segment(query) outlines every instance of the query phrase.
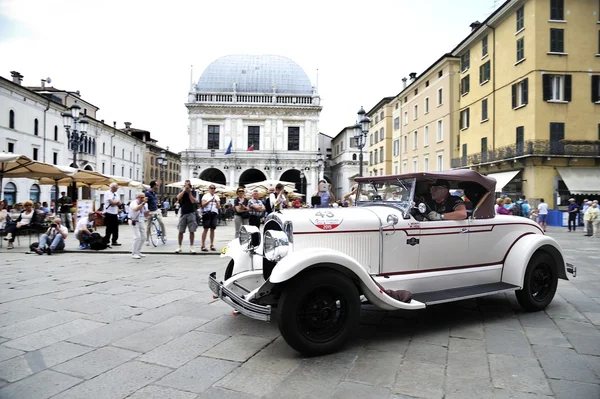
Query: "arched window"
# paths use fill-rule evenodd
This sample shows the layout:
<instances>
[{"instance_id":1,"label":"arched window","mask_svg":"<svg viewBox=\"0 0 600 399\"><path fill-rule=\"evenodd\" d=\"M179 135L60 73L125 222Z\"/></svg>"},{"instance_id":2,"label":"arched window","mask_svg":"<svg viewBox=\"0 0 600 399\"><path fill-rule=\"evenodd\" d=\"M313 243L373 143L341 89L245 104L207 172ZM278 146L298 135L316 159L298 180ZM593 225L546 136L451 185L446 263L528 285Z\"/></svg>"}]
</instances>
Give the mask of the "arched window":
<instances>
[{"instance_id":1,"label":"arched window","mask_svg":"<svg viewBox=\"0 0 600 399\"><path fill-rule=\"evenodd\" d=\"M7 182L4 187L3 194L4 199L6 199L9 206L13 206L16 202L17 194L17 189L15 184L11 182Z\"/></svg>"},{"instance_id":2,"label":"arched window","mask_svg":"<svg viewBox=\"0 0 600 399\"><path fill-rule=\"evenodd\" d=\"M353 161L357 160L357 155L355 154L352 155L352 160L355 160Z\"/></svg>"},{"instance_id":3,"label":"arched window","mask_svg":"<svg viewBox=\"0 0 600 399\"><path fill-rule=\"evenodd\" d=\"M34 123L34 135L38 136L39 134L39 122L37 118L35 118Z\"/></svg>"},{"instance_id":4,"label":"arched window","mask_svg":"<svg viewBox=\"0 0 600 399\"><path fill-rule=\"evenodd\" d=\"M10 110L9 113L9 128L14 129L15 129L15 112L12 110Z\"/></svg>"},{"instance_id":5,"label":"arched window","mask_svg":"<svg viewBox=\"0 0 600 399\"><path fill-rule=\"evenodd\" d=\"M54 140L57 141L58 141L58 127L59 126L55 125L54 130Z\"/></svg>"},{"instance_id":6,"label":"arched window","mask_svg":"<svg viewBox=\"0 0 600 399\"><path fill-rule=\"evenodd\" d=\"M33 184L30 188L30 194L29 196L30 200L34 202L35 203L40 201L40 189L39 185L35 184Z\"/></svg>"}]
</instances>

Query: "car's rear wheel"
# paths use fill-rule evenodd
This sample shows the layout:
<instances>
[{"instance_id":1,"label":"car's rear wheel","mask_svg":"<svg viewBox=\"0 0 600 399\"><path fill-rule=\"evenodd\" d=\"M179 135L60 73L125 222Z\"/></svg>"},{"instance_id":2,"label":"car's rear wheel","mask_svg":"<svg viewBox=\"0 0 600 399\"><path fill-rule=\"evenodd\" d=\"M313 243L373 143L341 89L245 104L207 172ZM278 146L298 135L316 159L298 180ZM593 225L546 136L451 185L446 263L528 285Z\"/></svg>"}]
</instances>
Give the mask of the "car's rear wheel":
<instances>
[{"instance_id":1,"label":"car's rear wheel","mask_svg":"<svg viewBox=\"0 0 600 399\"><path fill-rule=\"evenodd\" d=\"M515 292L518 301L521 306L528 311L538 311L542 310L548 306L554 297L558 283L558 278L555 261L551 255L546 252L537 252L530 260L526 270L522 289Z\"/></svg>"},{"instance_id":2,"label":"car's rear wheel","mask_svg":"<svg viewBox=\"0 0 600 399\"><path fill-rule=\"evenodd\" d=\"M224 280L227 280L232 276L234 264L234 260L232 258L228 264L228 265L226 268L224 276Z\"/></svg>"},{"instance_id":3,"label":"car's rear wheel","mask_svg":"<svg viewBox=\"0 0 600 399\"><path fill-rule=\"evenodd\" d=\"M305 355L321 355L336 351L342 347L357 329L360 313L360 300L357 286L346 276L333 270L312 270L293 279L285 288L280 298L278 306L278 326L283 337L290 346Z\"/></svg>"}]
</instances>

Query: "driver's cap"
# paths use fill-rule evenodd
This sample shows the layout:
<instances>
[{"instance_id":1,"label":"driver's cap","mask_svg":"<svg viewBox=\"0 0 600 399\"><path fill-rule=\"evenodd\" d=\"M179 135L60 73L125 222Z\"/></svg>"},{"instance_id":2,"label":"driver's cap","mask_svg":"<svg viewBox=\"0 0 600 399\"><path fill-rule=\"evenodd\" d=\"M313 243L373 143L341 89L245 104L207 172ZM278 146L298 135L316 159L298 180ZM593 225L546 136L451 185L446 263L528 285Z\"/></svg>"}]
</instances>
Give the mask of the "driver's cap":
<instances>
[{"instance_id":1,"label":"driver's cap","mask_svg":"<svg viewBox=\"0 0 600 399\"><path fill-rule=\"evenodd\" d=\"M447 180L443 179L438 179L433 183L432 182L431 186L437 186L441 187L450 188L450 184Z\"/></svg>"}]
</instances>

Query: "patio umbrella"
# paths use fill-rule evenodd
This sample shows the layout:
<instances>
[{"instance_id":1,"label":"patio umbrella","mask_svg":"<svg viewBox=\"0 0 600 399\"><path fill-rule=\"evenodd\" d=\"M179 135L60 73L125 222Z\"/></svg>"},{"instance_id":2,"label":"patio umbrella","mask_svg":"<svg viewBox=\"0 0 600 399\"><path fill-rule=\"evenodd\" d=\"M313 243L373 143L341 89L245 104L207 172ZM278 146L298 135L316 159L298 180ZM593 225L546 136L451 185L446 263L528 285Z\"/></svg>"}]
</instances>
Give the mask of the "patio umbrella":
<instances>
[{"instance_id":1,"label":"patio umbrella","mask_svg":"<svg viewBox=\"0 0 600 399\"><path fill-rule=\"evenodd\" d=\"M201 191L208 191L209 185L213 185L218 189L216 190L223 189L231 189L224 185L196 178L191 178L190 181L192 187ZM185 183L185 179L181 181L172 183L166 185L166 187L183 188Z\"/></svg>"},{"instance_id":2,"label":"patio umbrella","mask_svg":"<svg viewBox=\"0 0 600 399\"><path fill-rule=\"evenodd\" d=\"M67 186L75 183L76 187L88 187L92 189L106 189L104 188L114 181L107 176L97 172L86 170L81 170L63 166L59 167L65 171L70 170L75 172L62 178L50 178L44 177L39 179L39 184L51 184L57 186L56 195L58 195L58 186ZM55 200L55 208L57 208L57 200Z\"/></svg>"},{"instance_id":3,"label":"patio umbrella","mask_svg":"<svg viewBox=\"0 0 600 399\"><path fill-rule=\"evenodd\" d=\"M131 181L134 181L130 178L127 178L122 176L108 175L105 176L109 178L114 182L115 182L120 186L128 186Z\"/></svg>"},{"instance_id":4,"label":"patio umbrella","mask_svg":"<svg viewBox=\"0 0 600 399\"><path fill-rule=\"evenodd\" d=\"M245 185L247 190L259 189L259 190L263 189L267 192L270 187L274 187L280 183L284 185L284 190L290 192L296 190L296 183L276 180L264 180L264 181L253 183L249 183Z\"/></svg>"},{"instance_id":5,"label":"patio umbrella","mask_svg":"<svg viewBox=\"0 0 600 399\"><path fill-rule=\"evenodd\" d=\"M3 190L3 177L20 178L28 178L33 179L42 178L47 178L51 179L68 177L68 173L60 169L55 165L35 161L23 155L8 153L2 153L0 156L0 199L2 198Z\"/></svg>"},{"instance_id":6,"label":"patio umbrella","mask_svg":"<svg viewBox=\"0 0 600 399\"><path fill-rule=\"evenodd\" d=\"M143 190L145 190L150 188L150 186L141 182L132 180L128 183L128 187Z\"/></svg>"}]
</instances>

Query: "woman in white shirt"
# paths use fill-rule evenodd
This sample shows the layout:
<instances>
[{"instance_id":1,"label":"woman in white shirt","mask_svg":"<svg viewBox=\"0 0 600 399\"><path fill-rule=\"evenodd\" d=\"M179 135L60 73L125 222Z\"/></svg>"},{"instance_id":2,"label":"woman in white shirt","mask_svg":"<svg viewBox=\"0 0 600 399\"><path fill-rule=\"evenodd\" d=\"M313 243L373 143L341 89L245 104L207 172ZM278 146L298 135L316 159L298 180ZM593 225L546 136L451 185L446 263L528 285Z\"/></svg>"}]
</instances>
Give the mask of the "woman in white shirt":
<instances>
[{"instance_id":1,"label":"woman in white shirt","mask_svg":"<svg viewBox=\"0 0 600 399\"><path fill-rule=\"evenodd\" d=\"M7 235L3 239L9 241L7 249L14 249L14 237L18 231L27 227L34 221L36 213L33 207L33 202L29 200L23 203L25 210L21 212L19 216L14 223L8 223L6 227Z\"/></svg>"},{"instance_id":2,"label":"woman in white shirt","mask_svg":"<svg viewBox=\"0 0 600 399\"><path fill-rule=\"evenodd\" d=\"M145 225L145 217L149 216L150 213L147 204L147 197L142 191L136 194L136 200L130 202L129 219L129 223L132 227L133 235L134 238L132 246L132 258L136 259L140 259L145 256L140 252L145 239L146 226Z\"/></svg>"}]
</instances>

